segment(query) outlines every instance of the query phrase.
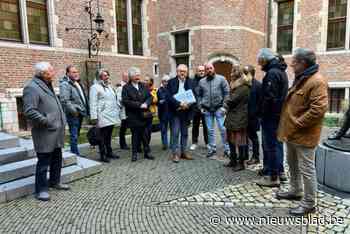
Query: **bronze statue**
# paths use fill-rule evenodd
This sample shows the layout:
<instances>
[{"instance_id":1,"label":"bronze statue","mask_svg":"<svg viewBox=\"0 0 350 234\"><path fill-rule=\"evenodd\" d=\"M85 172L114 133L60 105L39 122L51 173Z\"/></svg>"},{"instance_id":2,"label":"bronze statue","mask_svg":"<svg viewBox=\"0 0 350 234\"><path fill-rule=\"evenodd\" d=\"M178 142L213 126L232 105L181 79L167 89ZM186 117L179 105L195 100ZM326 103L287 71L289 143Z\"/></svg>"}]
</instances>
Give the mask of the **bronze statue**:
<instances>
[{"instance_id":1,"label":"bronze statue","mask_svg":"<svg viewBox=\"0 0 350 234\"><path fill-rule=\"evenodd\" d=\"M337 131L329 136L327 140L324 141L324 144L329 147L338 150L348 152L350 152L350 136L347 136L346 134L350 127L350 107L344 115L344 121L342 127Z\"/></svg>"}]
</instances>

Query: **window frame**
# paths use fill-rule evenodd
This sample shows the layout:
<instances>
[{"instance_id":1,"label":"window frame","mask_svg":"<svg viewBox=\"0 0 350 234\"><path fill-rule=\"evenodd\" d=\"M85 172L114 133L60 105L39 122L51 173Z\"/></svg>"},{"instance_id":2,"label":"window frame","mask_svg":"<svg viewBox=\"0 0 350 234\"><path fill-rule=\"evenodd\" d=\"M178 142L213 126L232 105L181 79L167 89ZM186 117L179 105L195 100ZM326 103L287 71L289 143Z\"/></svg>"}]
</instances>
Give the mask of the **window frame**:
<instances>
[{"instance_id":1,"label":"window frame","mask_svg":"<svg viewBox=\"0 0 350 234\"><path fill-rule=\"evenodd\" d=\"M184 58L188 60L188 64L186 64L190 70L191 63L190 58L191 54L190 51L191 47L190 40L190 30L179 30L181 31L177 31L170 33L172 34L173 42L173 47L172 52L173 50L172 57L176 67L177 65L177 59L179 59ZM176 36L180 35L181 34L187 34L187 38L188 42L187 43L188 47L188 51L186 52L184 52L176 53Z\"/></svg>"},{"instance_id":2,"label":"window frame","mask_svg":"<svg viewBox=\"0 0 350 234\"><path fill-rule=\"evenodd\" d=\"M10 42L28 45L46 46L49 47L53 46L53 39L52 37L54 33L53 32L51 15L52 15L51 12L53 12L53 4L52 0L45 0L46 10L47 29L48 35L48 42L46 43L42 43L30 42L29 35L28 15L27 12L27 0L17 0L19 4L18 14L20 27L21 40L11 40L0 38L0 42Z\"/></svg>"},{"instance_id":3,"label":"window frame","mask_svg":"<svg viewBox=\"0 0 350 234\"><path fill-rule=\"evenodd\" d=\"M50 29L49 22L50 24L49 17L49 13L48 0L45 0L45 7L44 7L46 10L46 16L47 30L47 34L48 38L47 39L47 44L46 42L42 42L36 41L31 42L30 35L30 31L28 21L28 16L27 11L28 7L27 2L29 0L25 0L26 4L26 16L27 22L28 38L29 44L38 45L50 46Z\"/></svg>"},{"instance_id":4,"label":"window frame","mask_svg":"<svg viewBox=\"0 0 350 234\"><path fill-rule=\"evenodd\" d=\"M22 43L23 41L23 31L22 27L23 29L21 18L21 4L20 0L14 0L17 2L18 6L18 15L17 15L19 27L19 32L20 38L18 39L4 38L0 37L0 41L4 41L13 42Z\"/></svg>"},{"instance_id":5,"label":"window frame","mask_svg":"<svg viewBox=\"0 0 350 234\"><path fill-rule=\"evenodd\" d=\"M295 0L276 0L277 7L277 11L276 30L276 51L281 54L284 55L292 54L293 50L294 32L294 22L295 16L294 18L295 10ZM287 25L280 25L279 22L279 13L280 4L286 3L288 2L292 2L292 23ZM290 30L292 31L292 35L291 36L292 42L290 50L286 51L279 51L279 36L282 34L279 32L284 32L288 31Z\"/></svg>"},{"instance_id":6,"label":"window frame","mask_svg":"<svg viewBox=\"0 0 350 234\"><path fill-rule=\"evenodd\" d=\"M116 9L117 3L118 0L114 0L115 11L115 17L114 17L116 28L116 37L117 49L117 53L120 54L135 56L145 56L145 52L144 39L145 41L144 28L145 28L144 21L145 16L144 15L144 0L137 0L140 1L140 10L141 16L140 14L141 20L140 18L141 24L141 37L142 49L142 53L138 54L135 53L134 44L134 38L133 33L134 35L133 13L132 4L132 0L123 0L126 1L126 15L127 31L128 39L127 37L128 45L128 52L126 53L122 53L119 51L118 32L117 17L117 13Z\"/></svg>"},{"instance_id":7,"label":"window frame","mask_svg":"<svg viewBox=\"0 0 350 234\"><path fill-rule=\"evenodd\" d=\"M347 1L346 10L345 8L346 12L345 16L336 17L332 18L329 17L330 0L326 0L328 1L327 18L327 28L326 35L327 33L326 47L326 51L338 51L345 50L349 49L349 36L350 30L348 29L349 23L349 17L350 1L348 0ZM329 31L329 27L330 23L338 23L340 22L344 22L345 26L345 32L343 46L339 47L328 47Z\"/></svg>"}]
</instances>

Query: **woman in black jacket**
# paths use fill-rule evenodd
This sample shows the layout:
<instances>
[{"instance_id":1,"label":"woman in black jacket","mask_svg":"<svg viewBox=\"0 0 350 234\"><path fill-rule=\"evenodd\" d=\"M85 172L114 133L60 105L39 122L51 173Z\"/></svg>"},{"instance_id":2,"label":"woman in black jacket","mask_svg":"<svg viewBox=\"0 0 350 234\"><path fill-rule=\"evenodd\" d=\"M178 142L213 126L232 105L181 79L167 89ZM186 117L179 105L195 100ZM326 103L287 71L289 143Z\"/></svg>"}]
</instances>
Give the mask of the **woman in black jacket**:
<instances>
[{"instance_id":1,"label":"woman in black jacket","mask_svg":"<svg viewBox=\"0 0 350 234\"><path fill-rule=\"evenodd\" d=\"M129 82L123 87L122 94L122 102L125 107L127 119L127 124L130 128L132 133L132 161L136 161L138 157L137 153L142 141L144 152L144 157L153 161L154 157L150 155L150 151L149 142L147 136L146 128L146 124L149 118L152 118L152 114L149 110L152 101L152 97L150 94L148 89L140 82L141 78L140 68L132 67L128 69Z\"/></svg>"}]
</instances>

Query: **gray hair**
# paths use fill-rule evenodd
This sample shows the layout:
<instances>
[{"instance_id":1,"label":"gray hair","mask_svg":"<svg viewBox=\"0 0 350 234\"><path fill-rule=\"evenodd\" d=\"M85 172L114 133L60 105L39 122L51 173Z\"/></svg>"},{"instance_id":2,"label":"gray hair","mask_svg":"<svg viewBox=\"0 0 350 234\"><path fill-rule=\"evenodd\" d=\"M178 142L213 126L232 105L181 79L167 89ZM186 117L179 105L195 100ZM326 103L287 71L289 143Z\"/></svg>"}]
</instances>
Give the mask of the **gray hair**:
<instances>
[{"instance_id":1,"label":"gray hair","mask_svg":"<svg viewBox=\"0 0 350 234\"><path fill-rule=\"evenodd\" d=\"M170 80L170 76L166 74L164 75L163 76L161 80L163 81L167 81Z\"/></svg>"},{"instance_id":2,"label":"gray hair","mask_svg":"<svg viewBox=\"0 0 350 234\"><path fill-rule=\"evenodd\" d=\"M274 52L273 53L271 49L267 48L263 48L259 50L257 57L258 60L263 60L268 62L269 61L274 60L272 59L276 58L276 54Z\"/></svg>"},{"instance_id":3,"label":"gray hair","mask_svg":"<svg viewBox=\"0 0 350 234\"><path fill-rule=\"evenodd\" d=\"M188 70L188 66L184 64L180 64L177 66L177 70L179 70L181 68L186 68L186 70Z\"/></svg>"},{"instance_id":4,"label":"gray hair","mask_svg":"<svg viewBox=\"0 0 350 234\"><path fill-rule=\"evenodd\" d=\"M96 73L96 80L100 80L101 75L105 72L106 73L109 75L109 71L108 70L104 68L101 68L97 70Z\"/></svg>"},{"instance_id":5,"label":"gray hair","mask_svg":"<svg viewBox=\"0 0 350 234\"><path fill-rule=\"evenodd\" d=\"M40 63L36 63L34 66L35 76L41 77L43 72L47 71L51 66L52 68L52 65L48 62L38 62Z\"/></svg>"},{"instance_id":6,"label":"gray hair","mask_svg":"<svg viewBox=\"0 0 350 234\"><path fill-rule=\"evenodd\" d=\"M293 57L298 61L303 61L308 67L316 64L316 56L315 52L310 49L304 48L298 48L294 50Z\"/></svg>"},{"instance_id":7,"label":"gray hair","mask_svg":"<svg viewBox=\"0 0 350 234\"><path fill-rule=\"evenodd\" d=\"M141 73L140 69L136 67L130 67L128 70L128 75L129 79L130 79L135 76L138 75L142 74Z\"/></svg>"}]
</instances>

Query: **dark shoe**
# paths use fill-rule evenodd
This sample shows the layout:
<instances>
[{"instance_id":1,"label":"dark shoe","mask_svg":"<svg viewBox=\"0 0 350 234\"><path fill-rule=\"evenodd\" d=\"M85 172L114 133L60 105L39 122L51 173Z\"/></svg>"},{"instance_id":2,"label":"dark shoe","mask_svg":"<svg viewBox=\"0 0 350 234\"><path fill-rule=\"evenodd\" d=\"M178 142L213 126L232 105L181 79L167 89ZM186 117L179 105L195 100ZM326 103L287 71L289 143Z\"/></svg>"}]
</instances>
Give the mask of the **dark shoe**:
<instances>
[{"instance_id":1,"label":"dark shoe","mask_svg":"<svg viewBox=\"0 0 350 234\"><path fill-rule=\"evenodd\" d=\"M109 158L114 159L118 159L121 158L117 155L113 153L112 153L106 157L108 157Z\"/></svg>"},{"instance_id":2,"label":"dark shoe","mask_svg":"<svg viewBox=\"0 0 350 234\"><path fill-rule=\"evenodd\" d=\"M342 134L338 132L334 134L333 134L328 137L329 140L340 140L341 139L343 134Z\"/></svg>"},{"instance_id":3,"label":"dark shoe","mask_svg":"<svg viewBox=\"0 0 350 234\"><path fill-rule=\"evenodd\" d=\"M167 145L163 145L162 148L163 152L164 151L168 149L168 146Z\"/></svg>"},{"instance_id":4,"label":"dark shoe","mask_svg":"<svg viewBox=\"0 0 350 234\"><path fill-rule=\"evenodd\" d=\"M301 200L302 196L301 194L297 194L289 192L289 191L285 192L277 192L276 195L276 199L281 200L281 199L290 200Z\"/></svg>"},{"instance_id":5,"label":"dark shoe","mask_svg":"<svg viewBox=\"0 0 350 234\"><path fill-rule=\"evenodd\" d=\"M120 149L125 150L130 150L130 146L129 148L126 144L125 146L121 146Z\"/></svg>"},{"instance_id":6,"label":"dark shoe","mask_svg":"<svg viewBox=\"0 0 350 234\"><path fill-rule=\"evenodd\" d=\"M193 157L187 153L182 153L181 156L182 159L189 160L193 160Z\"/></svg>"},{"instance_id":7,"label":"dark shoe","mask_svg":"<svg viewBox=\"0 0 350 234\"><path fill-rule=\"evenodd\" d=\"M60 183L58 184L49 186L51 187L58 190L70 190L70 187L66 184Z\"/></svg>"},{"instance_id":8,"label":"dark shoe","mask_svg":"<svg viewBox=\"0 0 350 234\"><path fill-rule=\"evenodd\" d=\"M226 151L224 153L224 157L229 158L230 157L230 153Z\"/></svg>"},{"instance_id":9,"label":"dark shoe","mask_svg":"<svg viewBox=\"0 0 350 234\"><path fill-rule=\"evenodd\" d=\"M35 197L37 200L44 201L49 201L50 199L49 193L45 191L41 192L40 192L35 195Z\"/></svg>"},{"instance_id":10,"label":"dark shoe","mask_svg":"<svg viewBox=\"0 0 350 234\"><path fill-rule=\"evenodd\" d=\"M265 176L265 172L266 173L264 169L259 169L257 172L258 176Z\"/></svg>"},{"instance_id":11,"label":"dark shoe","mask_svg":"<svg viewBox=\"0 0 350 234\"><path fill-rule=\"evenodd\" d=\"M248 162L247 160L247 165L250 165L259 164L260 160L259 159L251 158Z\"/></svg>"},{"instance_id":12,"label":"dark shoe","mask_svg":"<svg viewBox=\"0 0 350 234\"><path fill-rule=\"evenodd\" d=\"M299 206L295 208L292 208L289 210L289 214L296 216L303 216L311 213L315 213L316 211L316 207L309 208L301 207L303 206Z\"/></svg>"},{"instance_id":13,"label":"dark shoe","mask_svg":"<svg viewBox=\"0 0 350 234\"><path fill-rule=\"evenodd\" d=\"M280 181L282 182L286 182L288 179L285 173L286 172L282 172L279 176Z\"/></svg>"},{"instance_id":14,"label":"dark shoe","mask_svg":"<svg viewBox=\"0 0 350 234\"><path fill-rule=\"evenodd\" d=\"M146 159L150 160L154 160L155 159L152 155L148 154L147 154L143 157Z\"/></svg>"},{"instance_id":15,"label":"dark shoe","mask_svg":"<svg viewBox=\"0 0 350 234\"><path fill-rule=\"evenodd\" d=\"M209 151L206 156L208 158L210 158L214 156L216 152L214 151Z\"/></svg>"},{"instance_id":16,"label":"dark shoe","mask_svg":"<svg viewBox=\"0 0 350 234\"><path fill-rule=\"evenodd\" d=\"M260 186L267 187L279 187L280 185L279 177L267 176L263 176L260 180L256 181L256 184Z\"/></svg>"},{"instance_id":17,"label":"dark shoe","mask_svg":"<svg viewBox=\"0 0 350 234\"><path fill-rule=\"evenodd\" d=\"M178 163L180 159L178 155L176 154L175 153L172 157L172 161L175 163Z\"/></svg>"},{"instance_id":18,"label":"dark shoe","mask_svg":"<svg viewBox=\"0 0 350 234\"><path fill-rule=\"evenodd\" d=\"M233 166L233 171L236 172L240 171L245 169L245 166L243 161L240 161L234 168Z\"/></svg>"},{"instance_id":19,"label":"dark shoe","mask_svg":"<svg viewBox=\"0 0 350 234\"><path fill-rule=\"evenodd\" d=\"M106 157L101 157L101 162L110 163L110 158Z\"/></svg>"},{"instance_id":20,"label":"dark shoe","mask_svg":"<svg viewBox=\"0 0 350 234\"><path fill-rule=\"evenodd\" d=\"M235 160L230 159L230 161L226 164L224 164L224 167L235 167L237 165L237 161Z\"/></svg>"},{"instance_id":21,"label":"dark shoe","mask_svg":"<svg viewBox=\"0 0 350 234\"><path fill-rule=\"evenodd\" d=\"M133 154L131 160L133 162L137 161L138 156L136 155L138 154Z\"/></svg>"}]
</instances>

